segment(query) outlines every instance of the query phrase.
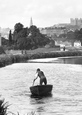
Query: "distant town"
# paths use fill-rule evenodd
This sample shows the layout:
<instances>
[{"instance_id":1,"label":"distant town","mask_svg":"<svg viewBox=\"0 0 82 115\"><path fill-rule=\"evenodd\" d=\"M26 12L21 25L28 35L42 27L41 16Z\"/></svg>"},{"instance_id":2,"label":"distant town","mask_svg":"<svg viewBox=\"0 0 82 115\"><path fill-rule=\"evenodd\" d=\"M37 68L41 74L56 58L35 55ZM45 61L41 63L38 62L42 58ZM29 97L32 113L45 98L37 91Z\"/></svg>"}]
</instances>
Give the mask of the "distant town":
<instances>
[{"instance_id":1,"label":"distant town","mask_svg":"<svg viewBox=\"0 0 82 115\"><path fill-rule=\"evenodd\" d=\"M70 46L74 44L74 46L81 46L81 44L80 40L73 41L76 43L68 42L70 41L66 40L66 37L60 35L65 35L69 32L75 32L76 30L80 30L82 27L82 18L78 19L79 18L72 19L74 18L71 18L69 23L64 23L56 24L50 27L40 28L39 29L40 33L46 35L52 39L53 39L55 43L54 42L55 45L68 46L66 45ZM7 28L1 28L0 26L0 29L1 37L5 37L3 38L8 39L9 35L9 33L10 29L13 33L13 29ZM30 21L31 25L33 25L33 22L32 17Z\"/></svg>"},{"instance_id":2,"label":"distant town","mask_svg":"<svg viewBox=\"0 0 82 115\"><path fill-rule=\"evenodd\" d=\"M56 24L50 27L40 28L39 29L42 34L47 34L49 36L55 35L59 36L60 34L67 33L69 31L74 31L78 29L78 31L81 27L82 29L82 18L78 19L78 18L73 19L72 17L70 20L70 23L64 23ZM1 28L0 26L0 32L2 35L2 37L8 38L9 31L12 30L13 32L13 29L7 28ZM32 23L33 25L32 19L30 23ZM36 26L37 26L37 25L36 24Z\"/></svg>"},{"instance_id":3,"label":"distant town","mask_svg":"<svg viewBox=\"0 0 82 115\"><path fill-rule=\"evenodd\" d=\"M71 18L70 21L70 23L64 23L53 25L54 26L44 28L40 28L40 32L44 34L48 34L46 35L51 36L55 34L55 35L59 36L60 34L64 34L65 32L65 34L69 31L74 31L78 29L78 31L81 27L82 29L82 19L80 18L81 19L75 18L76 19Z\"/></svg>"}]
</instances>

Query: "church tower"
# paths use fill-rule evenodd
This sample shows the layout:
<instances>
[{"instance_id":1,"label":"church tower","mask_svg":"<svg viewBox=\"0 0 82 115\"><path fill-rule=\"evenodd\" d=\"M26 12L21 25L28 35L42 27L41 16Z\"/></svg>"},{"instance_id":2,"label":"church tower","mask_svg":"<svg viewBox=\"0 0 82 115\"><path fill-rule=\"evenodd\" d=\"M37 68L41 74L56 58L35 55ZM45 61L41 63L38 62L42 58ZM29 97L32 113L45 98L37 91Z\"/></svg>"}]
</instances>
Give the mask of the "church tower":
<instances>
[{"instance_id":1,"label":"church tower","mask_svg":"<svg viewBox=\"0 0 82 115\"><path fill-rule=\"evenodd\" d=\"M32 17L31 16L30 23L30 28L33 24Z\"/></svg>"}]
</instances>

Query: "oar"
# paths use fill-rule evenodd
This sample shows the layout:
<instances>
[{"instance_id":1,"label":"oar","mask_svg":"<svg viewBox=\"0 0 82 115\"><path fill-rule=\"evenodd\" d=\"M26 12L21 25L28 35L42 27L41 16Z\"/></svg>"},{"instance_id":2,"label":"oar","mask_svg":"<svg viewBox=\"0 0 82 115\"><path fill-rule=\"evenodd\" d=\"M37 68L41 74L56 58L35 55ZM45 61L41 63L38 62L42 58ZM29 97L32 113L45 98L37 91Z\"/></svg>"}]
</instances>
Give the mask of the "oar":
<instances>
[{"instance_id":1,"label":"oar","mask_svg":"<svg viewBox=\"0 0 82 115\"><path fill-rule=\"evenodd\" d=\"M34 83L37 78L37 74L35 74L36 77L33 81L33 86L34 84Z\"/></svg>"},{"instance_id":2,"label":"oar","mask_svg":"<svg viewBox=\"0 0 82 115\"><path fill-rule=\"evenodd\" d=\"M32 86L34 86L35 79L34 81L33 79L33 83Z\"/></svg>"},{"instance_id":3,"label":"oar","mask_svg":"<svg viewBox=\"0 0 82 115\"><path fill-rule=\"evenodd\" d=\"M32 87L33 86L37 76L37 74L35 74L35 79L33 81Z\"/></svg>"}]
</instances>

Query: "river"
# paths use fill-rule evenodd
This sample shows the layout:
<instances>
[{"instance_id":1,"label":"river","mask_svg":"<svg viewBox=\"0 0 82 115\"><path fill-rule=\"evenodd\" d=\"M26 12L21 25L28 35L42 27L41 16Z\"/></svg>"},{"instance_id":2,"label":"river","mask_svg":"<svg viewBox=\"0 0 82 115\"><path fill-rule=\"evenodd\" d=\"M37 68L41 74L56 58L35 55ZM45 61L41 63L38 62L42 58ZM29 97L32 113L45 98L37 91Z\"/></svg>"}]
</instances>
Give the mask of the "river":
<instances>
[{"instance_id":1,"label":"river","mask_svg":"<svg viewBox=\"0 0 82 115\"><path fill-rule=\"evenodd\" d=\"M30 62L26 63L18 63L7 66L6 67L0 68L0 92L1 98L5 98L5 102L8 102L10 106L8 111L10 111L16 114L17 114L18 111L20 115L30 114L31 112L35 112L36 115L82 115L82 63L82 57L79 57L78 59L78 63L75 63L74 60L76 60L75 58L73 59L74 58L68 59L70 58L58 59L45 59L35 60L35 63L33 59L30 64ZM37 68L41 68L41 70L43 70L48 80L48 83L53 85L52 95L45 97L40 98L36 98L32 97L30 92L29 88L32 84L33 80L35 77L36 70ZM39 79L38 78L34 85L37 85L39 81ZM66 59L71 60L73 61L71 62L70 60L70 63L67 63ZM81 62L79 61L80 59L81 61Z\"/></svg>"}]
</instances>

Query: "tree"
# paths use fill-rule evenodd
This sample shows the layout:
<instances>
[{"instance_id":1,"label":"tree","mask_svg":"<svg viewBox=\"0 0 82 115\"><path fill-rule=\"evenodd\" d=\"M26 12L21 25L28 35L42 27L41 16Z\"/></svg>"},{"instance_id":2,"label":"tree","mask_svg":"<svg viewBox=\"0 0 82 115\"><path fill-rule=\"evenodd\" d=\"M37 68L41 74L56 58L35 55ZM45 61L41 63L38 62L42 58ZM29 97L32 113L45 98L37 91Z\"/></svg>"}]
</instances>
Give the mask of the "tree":
<instances>
[{"instance_id":1,"label":"tree","mask_svg":"<svg viewBox=\"0 0 82 115\"><path fill-rule=\"evenodd\" d=\"M23 24L19 23L16 23L14 27L14 32L18 32L17 33L21 31L23 28Z\"/></svg>"},{"instance_id":2,"label":"tree","mask_svg":"<svg viewBox=\"0 0 82 115\"><path fill-rule=\"evenodd\" d=\"M82 43L82 29L78 30L76 30L75 33L75 40L80 40Z\"/></svg>"},{"instance_id":3,"label":"tree","mask_svg":"<svg viewBox=\"0 0 82 115\"><path fill-rule=\"evenodd\" d=\"M9 34L9 44L12 44L12 34L10 29Z\"/></svg>"},{"instance_id":4,"label":"tree","mask_svg":"<svg viewBox=\"0 0 82 115\"><path fill-rule=\"evenodd\" d=\"M23 28L23 26L21 26L20 30L19 27L20 24L19 23L15 25L15 29L13 34L14 46L19 49L33 49L44 46L45 45L48 43L49 43L49 38L48 38L44 35L41 34L39 30L36 26L32 26L29 28Z\"/></svg>"},{"instance_id":5,"label":"tree","mask_svg":"<svg viewBox=\"0 0 82 115\"><path fill-rule=\"evenodd\" d=\"M48 43L50 42L49 38L44 35L40 33L39 29L35 26L31 26L29 29L29 30L31 34L30 38L32 43L30 44L32 44L34 48L36 48L44 46Z\"/></svg>"},{"instance_id":6,"label":"tree","mask_svg":"<svg viewBox=\"0 0 82 115\"><path fill-rule=\"evenodd\" d=\"M69 31L68 33L67 31L67 40L71 40L74 39L75 35L74 37L74 32L73 31Z\"/></svg>"},{"instance_id":7,"label":"tree","mask_svg":"<svg viewBox=\"0 0 82 115\"><path fill-rule=\"evenodd\" d=\"M5 37L0 38L2 39L2 45L4 46L8 46L9 44L9 40L4 38Z\"/></svg>"}]
</instances>

